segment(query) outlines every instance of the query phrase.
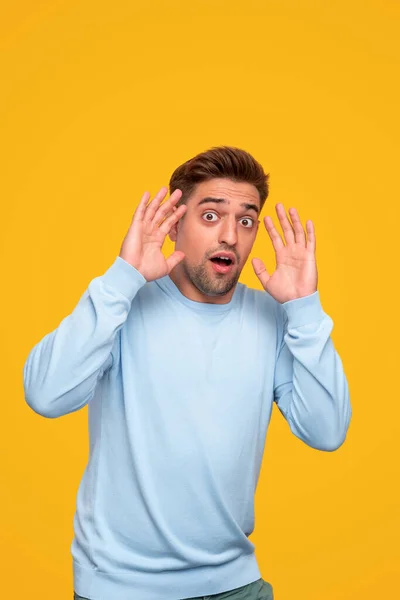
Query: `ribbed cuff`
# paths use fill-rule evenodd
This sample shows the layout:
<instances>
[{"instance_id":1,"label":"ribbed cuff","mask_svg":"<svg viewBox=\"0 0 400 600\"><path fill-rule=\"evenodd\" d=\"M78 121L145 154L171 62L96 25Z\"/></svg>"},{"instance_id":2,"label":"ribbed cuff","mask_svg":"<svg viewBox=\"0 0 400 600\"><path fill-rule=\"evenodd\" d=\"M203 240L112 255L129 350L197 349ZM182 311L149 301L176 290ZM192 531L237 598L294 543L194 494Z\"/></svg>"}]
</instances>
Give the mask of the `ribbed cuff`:
<instances>
[{"instance_id":1,"label":"ribbed cuff","mask_svg":"<svg viewBox=\"0 0 400 600\"><path fill-rule=\"evenodd\" d=\"M288 317L288 324L292 327L297 327L322 320L326 315L322 307L320 299L319 290L307 296L282 303L282 306Z\"/></svg>"},{"instance_id":2,"label":"ribbed cuff","mask_svg":"<svg viewBox=\"0 0 400 600\"><path fill-rule=\"evenodd\" d=\"M101 278L104 283L118 290L122 294L129 299L132 300L143 285L147 282L144 276L135 268L119 256L117 256L114 262L104 274Z\"/></svg>"}]
</instances>

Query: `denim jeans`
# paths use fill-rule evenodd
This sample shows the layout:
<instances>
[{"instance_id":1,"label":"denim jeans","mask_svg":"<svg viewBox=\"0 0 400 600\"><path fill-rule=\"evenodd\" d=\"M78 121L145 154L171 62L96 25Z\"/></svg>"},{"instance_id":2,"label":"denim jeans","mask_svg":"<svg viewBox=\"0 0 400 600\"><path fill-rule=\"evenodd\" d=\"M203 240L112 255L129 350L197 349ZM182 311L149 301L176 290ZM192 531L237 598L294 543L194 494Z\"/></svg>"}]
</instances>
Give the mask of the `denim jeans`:
<instances>
[{"instance_id":1,"label":"denim jeans","mask_svg":"<svg viewBox=\"0 0 400 600\"><path fill-rule=\"evenodd\" d=\"M183 600L262 600L274 600L273 589L270 583L266 582L261 578L256 581L238 588L224 592L211 595L195 597L188 599L180 599ZM98 600L95 598L85 598L74 593L74 600Z\"/></svg>"}]
</instances>

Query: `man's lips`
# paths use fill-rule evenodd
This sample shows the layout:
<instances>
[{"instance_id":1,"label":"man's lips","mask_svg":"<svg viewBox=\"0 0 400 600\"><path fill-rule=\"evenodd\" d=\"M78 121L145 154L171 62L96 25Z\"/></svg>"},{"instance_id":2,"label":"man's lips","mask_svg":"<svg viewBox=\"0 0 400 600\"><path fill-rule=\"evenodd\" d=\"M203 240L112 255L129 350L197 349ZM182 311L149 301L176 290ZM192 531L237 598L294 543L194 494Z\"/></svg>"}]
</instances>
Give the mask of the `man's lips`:
<instances>
[{"instance_id":1,"label":"man's lips","mask_svg":"<svg viewBox=\"0 0 400 600\"><path fill-rule=\"evenodd\" d=\"M233 252L229 252L221 251L222 252L217 252L210 257L210 261L212 265L213 270L217 273L221 273L225 274L231 272L236 263L236 257Z\"/></svg>"},{"instance_id":2,"label":"man's lips","mask_svg":"<svg viewBox=\"0 0 400 600\"><path fill-rule=\"evenodd\" d=\"M211 262L212 268L213 268L215 272L219 273L226 274L232 271L234 267L233 263L225 265L216 263L212 261Z\"/></svg>"}]
</instances>

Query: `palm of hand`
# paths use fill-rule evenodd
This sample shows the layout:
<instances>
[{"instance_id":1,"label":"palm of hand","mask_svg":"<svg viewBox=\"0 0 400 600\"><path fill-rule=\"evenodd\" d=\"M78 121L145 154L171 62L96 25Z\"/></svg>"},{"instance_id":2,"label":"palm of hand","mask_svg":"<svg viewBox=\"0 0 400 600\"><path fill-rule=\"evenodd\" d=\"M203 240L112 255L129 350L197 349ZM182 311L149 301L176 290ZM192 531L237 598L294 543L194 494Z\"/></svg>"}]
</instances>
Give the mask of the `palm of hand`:
<instances>
[{"instance_id":1,"label":"palm of hand","mask_svg":"<svg viewBox=\"0 0 400 600\"><path fill-rule=\"evenodd\" d=\"M162 247L165 239L165 233L159 228L152 228L152 224L143 223L138 226L142 225L143 232L137 234L137 239L142 239L142 260L144 265L151 265L152 274L154 278L158 278L163 277L169 273L168 263L162 251Z\"/></svg>"},{"instance_id":2,"label":"palm of hand","mask_svg":"<svg viewBox=\"0 0 400 600\"><path fill-rule=\"evenodd\" d=\"M284 233L286 246L269 217L264 218L264 222L274 247L276 256L276 269L273 274L269 275L262 261L257 258L253 259L253 267L265 290L278 301L282 303L312 294L317 290L318 276L315 255L315 235L312 221L307 222L308 241L306 242L305 233L296 210L291 208L293 225L289 222L282 204L277 204L276 208Z\"/></svg>"},{"instance_id":3,"label":"palm of hand","mask_svg":"<svg viewBox=\"0 0 400 600\"><path fill-rule=\"evenodd\" d=\"M167 188L163 187L147 206L150 194L146 191L133 217L131 225L126 235L120 250L120 257L127 261L139 271L148 282L166 276L184 257L184 253L180 251L175 251L166 259L162 252L163 243L173 224L179 220L187 208L184 204L175 210L175 205L179 200L182 194L180 190L176 190L167 201L160 205L167 192Z\"/></svg>"}]
</instances>

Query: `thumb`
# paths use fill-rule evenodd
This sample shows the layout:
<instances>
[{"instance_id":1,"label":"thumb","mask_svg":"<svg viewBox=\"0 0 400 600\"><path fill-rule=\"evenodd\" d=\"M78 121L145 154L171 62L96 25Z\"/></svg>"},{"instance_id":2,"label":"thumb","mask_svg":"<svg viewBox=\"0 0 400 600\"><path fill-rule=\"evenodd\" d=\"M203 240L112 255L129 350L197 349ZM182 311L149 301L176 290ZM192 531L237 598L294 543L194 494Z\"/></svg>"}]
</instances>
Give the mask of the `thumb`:
<instances>
[{"instance_id":1,"label":"thumb","mask_svg":"<svg viewBox=\"0 0 400 600\"><path fill-rule=\"evenodd\" d=\"M256 274L264 288L265 290L270 277L263 262L258 258L253 258L252 261L253 268Z\"/></svg>"},{"instance_id":2,"label":"thumb","mask_svg":"<svg viewBox=\"0 0 400 600\"><path fill-rule=\"evenodd\" d=\"M185 256L184 252L178 251L174 251L166 260L166 261L168 268L168 274L171 272L174 267L182 261Z\"/></svg>"}]
</instances>

